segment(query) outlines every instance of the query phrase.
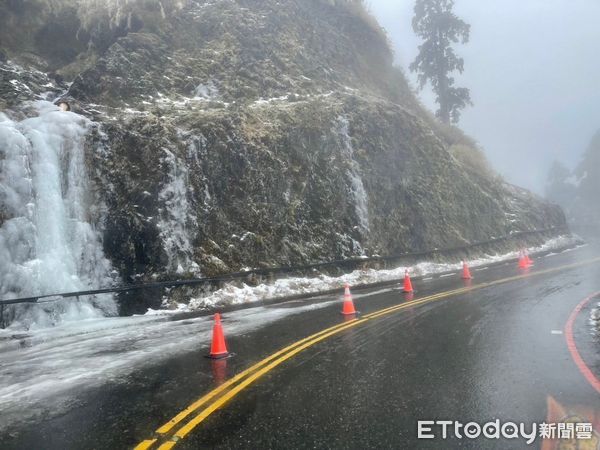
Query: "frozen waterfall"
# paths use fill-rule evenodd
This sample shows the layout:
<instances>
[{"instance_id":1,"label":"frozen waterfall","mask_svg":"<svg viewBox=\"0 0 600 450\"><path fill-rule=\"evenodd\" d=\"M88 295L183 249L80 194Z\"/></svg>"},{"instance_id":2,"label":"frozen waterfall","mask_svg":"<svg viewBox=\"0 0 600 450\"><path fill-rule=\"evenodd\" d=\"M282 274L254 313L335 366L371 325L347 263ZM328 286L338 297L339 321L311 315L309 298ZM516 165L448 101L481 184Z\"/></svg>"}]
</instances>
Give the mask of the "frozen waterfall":
<instances>
[{"instance_id":1,"label":"frozen waterfall","mask_svg":"<svg viewBox=\"0 0 600 450\"><path fill-rule=\"evenodd\" d=\"M109 284L111 269L109 261L104 257L100 234L91 222L90 206L93 202L90 195L84 151L85 137L91 124L86 118L72 112L61 111L50 102L40 101L33 104L38 116L15 122L0 112L0 299L95 288ZM17 305L3 311L4 322L13 322L13 326L33 327L48 326L63 320L75 320L116 314L116 305L112 296L104 295L80 300L68 299L36 305Z\"/></svg>"},{"instance_id":2,"label":"frozen waterfall","mask_svg":"<svg viewBox=\"0 0 600 450\"><path fill-rule=\"evenodd\" d=\"M368 197L362 179L360 165L354 158L354 150L349 133L349 121L344 117L339 117L336 131L341 141L343 153L346 156L349 166L347 173L351 188L351 192L354 200L355 212L362 230L367 232L369 228Z\"/></svg>"}]
</instances>

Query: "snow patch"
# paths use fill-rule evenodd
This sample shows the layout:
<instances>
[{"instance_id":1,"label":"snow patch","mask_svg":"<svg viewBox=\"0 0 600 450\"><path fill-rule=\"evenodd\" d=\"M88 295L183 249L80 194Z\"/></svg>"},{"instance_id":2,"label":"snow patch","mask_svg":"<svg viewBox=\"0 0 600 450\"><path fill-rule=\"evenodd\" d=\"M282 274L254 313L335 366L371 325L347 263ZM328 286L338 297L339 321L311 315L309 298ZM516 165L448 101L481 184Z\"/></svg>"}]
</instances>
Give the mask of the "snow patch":
<instances>
[{"instance_id":1,"label":"snow patch","mask_svg":"<svg viewBox=\"0 0 600 450\"><path fill-rule=\"evenodd\" d=\"M193 94L194 95L193 100L211 100L215 99L219 97L219 91L214 82L211 80L205 84L200 84L194 89Z\"/></svg>"},{"instance_id":2,"label":"snow patch","mask_svg":"<svg viewBox=\"0 0 600 450\"><path fill-rule=\"evenodd\" d=\"M294 295L311 293L317 295L321 292L338 288L345 283L352 285L367 284L401 279L407 269L414 276L426 276L451 271L460 271L463 263L444 263L422 262L414 266L408 267L403 266L392 269L380 270L373 269L359 270L337 277L333 277L322 274L313 278L298 278L294 277L275 280L272 284L263 284L256 286L249 286L245 284L241 287L229 285L204 297L192 298L188 306L189 310L194 310L210 308L222 305L237 305L288 297ZM543 252L574 245L580 239L570 236L561 236L551 239L537 247L531 247L527 250L531 253ZM517 258L519 254L518 250L510 253L490 255L469 261L470 267L474 269L493 263Z\"/></svg>"}]
</instances>

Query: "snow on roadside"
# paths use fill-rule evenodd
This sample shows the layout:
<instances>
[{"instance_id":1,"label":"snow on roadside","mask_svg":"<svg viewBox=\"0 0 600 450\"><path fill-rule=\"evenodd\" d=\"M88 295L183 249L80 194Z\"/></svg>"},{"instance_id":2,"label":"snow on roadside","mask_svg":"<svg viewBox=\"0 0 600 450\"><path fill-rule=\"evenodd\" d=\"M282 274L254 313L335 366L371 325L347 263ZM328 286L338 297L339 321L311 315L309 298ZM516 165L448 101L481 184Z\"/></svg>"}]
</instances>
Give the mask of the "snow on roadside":
<instances>
[{"instance_id":1,"label":"snow on roadside","mask_svg":"<svg viewBox=\"0 0 600 450\"><path fill-rule=\"evenodd\" d=\"M597 338L600 334L600 302L595 305L590 312L589 324L591 328L591 334Z\"/></svg>"},{"instance_id":2,"label":"snow on roadside","mask_svg":"<svg viewBox=\"0 0 600 450\"><path fill-rule=\"evenodd\" d=\"M279 279L270 284L263 284L256 286L251 286L244 284L240 288L231 284L204 297L192 298L188 305L177 304L177 310L148 310L147 314L151 315L162 314L170 314L174 312L191 311L225 305L249 304L255 302L282 298L293 295L312 293L316 294L332 289L338 288L344 284L357 285L388 281L402 278L406 269L409 269L412 276L423 276L461 269L463 263L444 263L422 262L414 266L408 267L403 266L392 269L380 270L375 269L359 270L337 277L333 277L322 274L314 278L294 277ZM539 246L526 249L531 253L546 252L576 245L581 240L577 237L564 235L549 240ZM468 262L471 267L477 267L518 257L518 250L503 254L488 255Z\"/></svg>"},{"instance_id":3,"label":"snow on roadside","mask_svg":"<svg viewBox=\"0 0 600 450\"><path fill-rule=\"evenodd\" d=\"M168 358L189 352L205 349L210 341L212 329L212 317L133 316L91 319L63 323L59 326L21 332L0 329L0 410L2 417L0 428L1 433L27 421L35 422L41 418L47 419L62 414L70 409L74 403L79 404L88 400L81 393L90 388L127 382L127 374L159 364ZM256 330L269 324L293 315L329 306L337 300L268 307L261 306L228 312L224 321L228 336L239 336Z\"/></svg>"},{"instance_id":4,"label":"snow on roadside","mask_svg":"<svg viewBox=\"0 0 600 450\"><path fill-rule=\"evenodd\" d=\"M212 316L167 315L168 311L154 311L142 316L101 318L62 323L55 327L22 331L11 329L0 330L0 410L2 414L0 432L11 428L15 423L34 422L40 417L50 418L68 411L75 402L86 401L82 393L89 388L128 382L127 374L154 366L173 356L193 351L204 351L210 341ZM272 285L237 288L229 286L203 299L194 299L196 309L203 305L251 302L267 298L284 297L293 294L340 287L345 281L355 284L394 279L403 276L404 267L388 270L357 271L340 277L292 278L279 280ZM293 315L330 306L341 300L339 295L325 297L316 302L289 302L280 305L258 306L228 312L224 320L229 336L241 336ZM461 264L437 264L424 262L411 269L414 276L459 269ZM530 251L545 251L562 249L577 242L574 238L560 237ZM490 256L471 261L473 266L509 259L518 255L513 253ZM186 305L181 305L177 313L192 309ZM387 289L357 295L375 295Z\"/></svg>"}]
</instances>

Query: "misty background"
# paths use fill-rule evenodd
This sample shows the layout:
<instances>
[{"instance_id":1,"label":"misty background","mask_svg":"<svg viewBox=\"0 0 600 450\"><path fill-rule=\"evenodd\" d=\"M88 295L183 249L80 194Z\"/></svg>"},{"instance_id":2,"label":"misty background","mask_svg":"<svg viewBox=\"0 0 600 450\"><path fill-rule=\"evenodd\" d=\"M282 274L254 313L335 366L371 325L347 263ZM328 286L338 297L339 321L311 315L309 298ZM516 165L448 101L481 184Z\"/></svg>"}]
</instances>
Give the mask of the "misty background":
<instances>
[{"instance_id":1,"label":"misty background","mask_svg":"<svg viewBox=\"0 0 600 450\"><path fill-rule=\"evenodd\" d=\"M465 59L465 72L461 75L456 73L457 86L469 87L474 105L463 110L459 126L481 144L494 168L508 181L542 194L550 166L554 160L560 160L571 170L579 163L594 134L600 127L600 90L597 85L600 74L600 60L598 56L600 5L599 0L504 0L500 1L456 0L455 13L472 26L469 44L456 46L457 53ZM369 7L386 30L396 52L396 63L403 67L412 84L416 86L416 75L408 72L408 66L415 58L420 42L412 30L414 0L369 0ZM431 111L437 110L431 90L427 86L418 96Z\"/></svg>"}]
</instances>

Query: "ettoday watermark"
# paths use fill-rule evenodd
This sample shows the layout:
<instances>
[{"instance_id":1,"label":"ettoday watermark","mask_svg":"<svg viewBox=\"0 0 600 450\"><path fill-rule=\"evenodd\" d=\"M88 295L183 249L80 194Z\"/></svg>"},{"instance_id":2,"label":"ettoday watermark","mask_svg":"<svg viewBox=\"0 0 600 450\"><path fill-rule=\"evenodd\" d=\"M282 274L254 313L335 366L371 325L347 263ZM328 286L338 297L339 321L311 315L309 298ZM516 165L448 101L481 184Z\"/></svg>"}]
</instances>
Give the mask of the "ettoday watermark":
<instances>
[{"instance_id":1,"label":"ettoday watermark","mask_svg":"<svg viewBox=\"0 0 600 450\"><path fill-rule=\"evenodd\" d=\"M592 423L535 423L527 424L523 423L507 422L502 423L498 420L483 423L471 422L464 423L452 420L426 420L418 421L417 426L418 439L478 439L482 438L489 439L523 439L530 446L538 437L544 439L591 439L593 430Z\"/></svg>"}]
</instances>

